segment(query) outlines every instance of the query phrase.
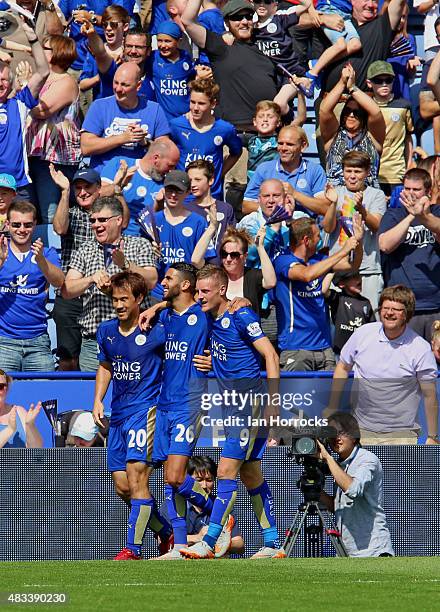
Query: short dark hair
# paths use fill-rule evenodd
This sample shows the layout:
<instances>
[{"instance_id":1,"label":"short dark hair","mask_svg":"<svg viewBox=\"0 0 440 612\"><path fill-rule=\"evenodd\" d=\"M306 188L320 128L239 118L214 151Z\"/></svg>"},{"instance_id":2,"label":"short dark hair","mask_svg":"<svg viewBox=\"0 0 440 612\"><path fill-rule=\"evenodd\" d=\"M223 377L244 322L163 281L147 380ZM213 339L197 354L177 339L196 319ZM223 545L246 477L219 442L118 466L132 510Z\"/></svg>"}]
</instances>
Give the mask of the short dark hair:
<instances>
[{"instance_id":1,"label":"short dark hair","mask_svg":"<svg viewBox=\"0 0 440 612\"><path fill-rule=\"evenodd\" d=\"M190 457L188 464L188 474L192 475L196 473L203 473L210 472L215 479L217 475L217 466L213 459L208 456L204 455L196 456L198 455Z\"/></svg>"},{"instance_id":2,"label":"short dark hair","mask_svg":"<svg viewBox=\"0 0 440 612\"><path fill-rule=\"evenodd\" d=\"M109 208L113 215L123 216L123 208L121 203L117 197L113 196L106 196L102 197L99 197L93 204L91 208L91 214L100 212L103 208Z\"/></svg>"},{"instance_id":3,"label":"short dark hair","mask_svg":"<svg viewBox=\"0 0 440 612\"><path fill-rule=\"evenodd\" d=\"M405 307L406 317L406 321L409 322L414 315L416 303L415 296L411 289L403 285L393 285L395 286L390 286L383 290L379 299L379 311L386 300L401 303Z\"/></svg>"},{"instance_id":4,"label":"short dark hair","mask_svg":"<svg viewBox=\"0 0 440 612\"><path fill-rule=\"evenodd\" d=\"M406 179L414 181L419 181L423 182L424 187L426 191L430 191L432 188L432 180L430 175L428 171L421 168L412 168L405 172L403 179L403 184Z\"/></svg>"},{"instance_id":5,"label":"short dark hair","mask_svg":"<svg viewBox=\"0 0 440 612\"><path fill-rule=\"evenodd\" d=\"M170 265L169 268L176 270L179 274L182 280L189 281L191 288L191 292L194 293L195 291L196 284L197 268L193 265L188 263L182 262L177 262Z\"/></svg>"},{"instance_id":6,"label":"short dark hair","mask_svg":"<svg viewBox=\"0 0 440 612\"><path fill-rule=\"evenodd\" d=\"M360 446L360 430L359 425L355 417L350 413L341 411L337 411L328 417L328 422L329 426L335 427L338 432L343 432L347 434L355 440L356 444Z\"/></svg>"},{"instance_id":7,"label":"short dark hair","mask_svg":"<svg viewBox=\"0 0 440 612\"><path fill-rule=\"evenodd\" d=\"M141 36L145 37L146 41L146 44L147 48L151 48L151 37L150 33L146 32L140 28L138 27L133 27L128 29L126 33L125 32L124 40L124 42L128 35L129 36L133 35L134 36Z\"/></svg>"},{"instance_id":8,"label":"short dark hair","mask_svg":"<svg viewBox=\"0 0 440 612\"><path fill-rule=\"evenodd\" d=\"M141 296L144 297L148 292L148 288L145 280L141 274L127 271L114 274L110 279L111 291L116 288L123 288L128 287L136 299Z\"/></svg>"},{"instance_id":9,"label":"short dark hair","mask_svg":"<svg viewBox=\"0 0 440 612\"><path fill-rule=\"evenodd\" d=\"M31 203L27 201L21 200L13 201L10 206L7 212L7 219L10 220L11 213L15 211L22 214L33 213L33 219L36 220L37 218L37 210L35 206Z\"/></svg>"}]
</instances>

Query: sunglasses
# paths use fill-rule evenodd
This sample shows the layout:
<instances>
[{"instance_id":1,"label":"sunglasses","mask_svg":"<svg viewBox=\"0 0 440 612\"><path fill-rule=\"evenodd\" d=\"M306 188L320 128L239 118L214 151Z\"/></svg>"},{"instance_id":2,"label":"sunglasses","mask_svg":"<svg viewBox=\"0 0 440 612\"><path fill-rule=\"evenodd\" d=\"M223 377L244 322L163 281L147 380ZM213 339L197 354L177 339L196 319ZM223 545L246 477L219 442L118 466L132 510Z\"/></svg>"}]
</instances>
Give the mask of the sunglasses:
<instances>
[{"instance_id":1,"label":"sunglasses","mask_svg":"<svg viewBox=\"0 0 440 612\"><path fill-rule=\"evenodd\" d=\"M7 383L0 383L0 391L1 391L8 387Z\"/></svg>"},{"instance_id":2,"label":"sunglasses","mask_svg":"<svg viewBox=\"0 0 440 612\"><path fill-rule=\"evenodd\" d=\"M10 222L9 226L10 225L13 228L17 229L23 226L24 228L29 229L33 227L34 226L34 222Z\"/></svg>"},{"instance_id":3,"label":"sunglasses","mask_svg":"<svg viewBox=\"0 0 440 612\"><path fill-rule=\"evenodd\" d=\"M276 0L254 0L253 4L256 5L262 4L266 5L270 5L276 2Z\"/></svg>"},{"instance_id":4,"label":"sunglasses","mask_svg":"<svg viewBox=\"0 0 440 612\"><path fill-rule=\"evenodd\" d=\"M393 83L394 78L390 76L388 77L375 77L371 79L371 82L377 85L387 84L388 85L392 83Z\"/></svg>"},{"instance_id":5,"label":"sunglasses","mask_svg":"<svg viewBox=\"0 0 440 612\"><path fill-rule=\"evenodd\" d=\"M113 216L106 217L102 217L90 218L90 224L93 225L98 224L96 223L103 224L109 221L110 219L115 218L121 216L119 215L111 215Z\"/></svg>"},{"instance_id":6,"label":"sunglasses","mask_svg":"<svg viewBox=\"0 0 440 612\"><path fill-rule=\"evenodd\" d=\"M50 47L44 46L43 49L47 51L52 51L52 48Z\"/></svg>"},{"instance_id":7,"label":"sunglasses","mask_svg":"<svg viewBox=\"0 0 440 612\"><path fill-rule=\"evenodd\" d=\"M244 254L237 251L227 252L225 250L221 250L220 253L221 258L224 259L225 259L229 256L233 259L238 259Z\"/></svg>"},{"instance_id":8,"label":"sunglasses","mask_svg":"<svg viewBox=\"0 0 440 612\"><path fill-rule=\"evenodd\" d=\"M113 29L117 29L118 27L122 22L114 21L109 21L105 22L102 22L102 26L104 30L107 26L109 26Z\"/></svg>"},{"instance_id":9,"label":"sunglasses","mask_svg":"<svg viewBox=\"0 0 440 612\"><path fill-rule=\"evenodd\" d=\"M253 20L253 14L251 13L247 13L245 14L236 14L228 16L226 19L230 21L237 22L241 21L245 18L248 22Z\"/></svg>"},{"instance_id":10,"label":"sunglasses","mask_svg":"<svg viewBox=\"0 0 440 612\"><path fill-rule=\"evenodd\" d=\"M363 114L361 110L359 109L347 108L342 112L342 116L347 117L350 115L353 115L354 117L359 119L363 117Z\"/></svg>"}]
</instances>

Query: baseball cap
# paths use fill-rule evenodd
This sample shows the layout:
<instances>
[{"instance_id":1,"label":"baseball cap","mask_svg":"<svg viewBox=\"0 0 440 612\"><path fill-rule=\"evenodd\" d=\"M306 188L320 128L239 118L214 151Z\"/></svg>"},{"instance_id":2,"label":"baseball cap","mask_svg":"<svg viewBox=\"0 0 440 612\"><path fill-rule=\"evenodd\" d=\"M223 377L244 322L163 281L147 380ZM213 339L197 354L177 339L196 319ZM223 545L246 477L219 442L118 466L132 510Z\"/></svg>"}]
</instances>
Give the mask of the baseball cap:
<instances>
[{"instance_id":1,"label":"baseball cap","mask_svg":"<svg viewBox=\"0 0 440 612\"><path fill-rule=\"evenodd\" d=\"M91 184L97 183L101 184L101 178L98 172L91 168L84 168L77 171L73 177L72 182L74 182L77 180L83 180Z\"/></svg>"},{"instance_id":2,"label":"baseball cap","mask_svg":"<svg viewBox=\"0 0 440 612\"><path fill-rule=\"evenodd\" d=\"M177 170L172 170L165 176L164 183L164 187L167 187L171 186L176 188L183 192L189 191L190 187L190 180L186 172L181 171Z\"/></svg>"},{"instance_id":3,"label":"baseball cap","mask_svg":"<svg viewBox=\"0 0 440 612\"><path fill-rule=\"evenodd\" d=\"M95 436L98 432L98 428L95 423L92 416L91 412L83 412L76 418L69 435L79 437L87 441L91 441Z\"/></svg>"},{"instance_id":4,"label":"baseball cap","mask_svg":"<svg viewBox=\"0 0 440 612\"><path fill-rule=\"evenodd\" d=\"M246 0L229 0L225 5L222 10L223 17L226 18L239 12L243 10L246 10L252 13L255 13L255 8L251 3Z\"/></svg>"},{"instance_id":5,"label":"baseball cap","mask_svg":"<svg viewBox=\"0 0 440 612\"><path fill-rule=\"evenodd\" d=\"M178 25L172 21L168 20L162 22L157 28L156 35L162 34L166 34L175 39L178 40L182 37L182 32Z\"/></svg>"},{"instance_id":6,"label":"baseball cap","mask_svg":"<svg viewBox=\"0 0 440 612\"><path fill-rule=\"evenodd\" d=\"M377 76L382 75L389 75L394 77L395 75L393 68L390 63L386 61L378 60L379 61L372 62L369 66L367 72L367 79L371 79Z\"/></svg>"},{"instance_id":7,"label":"baseball cap","mask_svg":"<svg viewBox=\"0 0 440 612\"><path fill-rule=\"evenodd\" d=\"M0 187L2 187L10 189L14 191L16 191L16 182L15 178L11 175L9 174L3 173L1 174L0 175Z\"/></svg>"}]
</instances>

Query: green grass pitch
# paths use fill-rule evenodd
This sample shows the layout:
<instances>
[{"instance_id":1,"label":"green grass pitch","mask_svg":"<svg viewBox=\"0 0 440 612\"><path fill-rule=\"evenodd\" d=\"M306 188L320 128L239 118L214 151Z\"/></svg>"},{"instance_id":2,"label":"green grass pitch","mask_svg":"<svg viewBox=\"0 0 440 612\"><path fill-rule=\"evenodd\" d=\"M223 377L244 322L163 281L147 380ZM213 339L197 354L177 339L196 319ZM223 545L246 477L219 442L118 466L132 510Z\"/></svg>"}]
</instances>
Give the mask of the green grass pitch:
<instances>
[{"instance_id":1,"label":"green grass pitch","mask_svg":"<svg viewBox=\"0 0 440 612\"><path fill-rule=\"evenodd\" d=\"M62 562L0 562L0 588L4 603L5 592L66 593L69 599L67 605L0 605L2 610L43 610L50 609L105 612L116 611L126 612L146 610L169 611L230 611L269 612L281 610L298 611L369 611L376 610L423 611L440 609L440 575L438 558L421 557L417 558L353 559L318 559L246 560L110 562L106 561Z\"/></svg>"}]
</instances>

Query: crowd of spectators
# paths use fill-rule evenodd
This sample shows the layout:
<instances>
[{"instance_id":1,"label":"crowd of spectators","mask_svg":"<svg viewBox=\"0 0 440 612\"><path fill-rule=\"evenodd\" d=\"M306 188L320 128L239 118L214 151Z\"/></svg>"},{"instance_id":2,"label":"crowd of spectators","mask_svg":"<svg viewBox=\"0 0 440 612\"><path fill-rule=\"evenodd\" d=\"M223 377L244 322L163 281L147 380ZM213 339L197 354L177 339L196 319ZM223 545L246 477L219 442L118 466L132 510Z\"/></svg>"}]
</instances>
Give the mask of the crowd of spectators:
<instances>
[{"instance_id":1,"label":"crowd of spectators","mask_svg":"<svg viewBox=\"0 0 440 612\"><path fill-rule=\"evenodd\" d=\"M128 269L142 274L150 291L144 306L161 299L161 281L168 266L181 260L200 268L209 261L223 266L229 279L228 298L247 297L279 353L283 370L333 370L345 344L360 326L381 321L380 297L384 288L397 285L411 289L416 299L407 324L424 339L418 350L428 350L434 329L432 367L438 354L438 322L440 318L440 254L439 159L416 146L419 135L433 126L431 149L440 155L440 12L438 0L414 0L414 9L404 0L350 0L291 2L232 0L145 0L114 2L107 0L17 0L31 14L24 18L3 4L0 63L0 367L6 371L97 370L96 331L99 324L115 316L108 292L111 274ZM424 53L418 52L408 19L410 10L425 16ZM39 225L49 225L61 238L61 250L32 236ZM51 344L47 330L49 285L56 289L51 314L57 330ZM11 431L25 418L20 409L0 418ZM311 160L309 140L313 131L319 153ZM139 222L148 206L149 225ZM413 94L421 77L420 95Z\"/></svg>"}]
</instances>

